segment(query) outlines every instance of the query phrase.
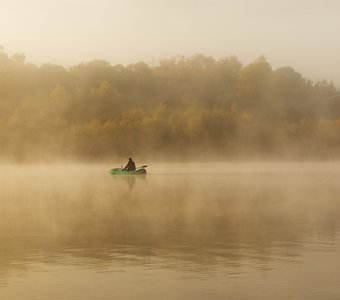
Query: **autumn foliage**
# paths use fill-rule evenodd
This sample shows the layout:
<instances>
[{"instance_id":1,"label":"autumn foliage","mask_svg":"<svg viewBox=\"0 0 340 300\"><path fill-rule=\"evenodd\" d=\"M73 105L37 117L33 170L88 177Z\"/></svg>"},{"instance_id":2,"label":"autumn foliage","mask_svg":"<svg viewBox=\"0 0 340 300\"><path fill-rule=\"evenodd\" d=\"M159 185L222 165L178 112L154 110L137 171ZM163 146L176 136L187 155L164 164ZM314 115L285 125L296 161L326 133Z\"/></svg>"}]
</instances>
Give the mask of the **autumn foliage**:
<instances>
[{"instance_id":1,"label":"autumn foliage","mask_svg":"<svg viewBox=\"0 0 340 300\"><path fill-rule=\"evenodd\" d=\"M274 70L263 56L244 67L236 57L228 57L218 60L202 55L167 59L151 66L143 62L127 65L111 65L105 61L97 60L68 68L51 64L39 66L25 62L25 56L19 53L11 57L0 50L0 156L3 161L48 161L58 159L103 161L117 157L137 156L144 159L185 159L304 158L338 158L340 154L340 92L333 84L325 81L315 82L306 79L289 66Z\"/></svg>"}]
</instances>

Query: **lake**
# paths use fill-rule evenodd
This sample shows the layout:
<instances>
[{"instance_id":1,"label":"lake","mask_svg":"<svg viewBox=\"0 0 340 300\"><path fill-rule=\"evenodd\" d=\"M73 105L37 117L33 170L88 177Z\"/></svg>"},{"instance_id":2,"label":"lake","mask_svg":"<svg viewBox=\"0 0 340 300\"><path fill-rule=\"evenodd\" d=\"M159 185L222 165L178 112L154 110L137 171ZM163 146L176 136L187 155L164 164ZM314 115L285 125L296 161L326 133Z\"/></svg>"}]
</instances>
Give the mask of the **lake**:
<instances>
[{"instance_id":1,"label":"lake","mask_svg":"<svg viewBox=\"0 0 340 300\"><path fill-rule=\"evenodd\" d=\"M340 163L334 162L275 163L245 162L216 164L149 164L147 176L115 177L108 174L109 165L2 166L0 174L0 298L12 300L49 299L81 300L132 299L262 299L340 299Z\"/></svg>"}]
</instances>

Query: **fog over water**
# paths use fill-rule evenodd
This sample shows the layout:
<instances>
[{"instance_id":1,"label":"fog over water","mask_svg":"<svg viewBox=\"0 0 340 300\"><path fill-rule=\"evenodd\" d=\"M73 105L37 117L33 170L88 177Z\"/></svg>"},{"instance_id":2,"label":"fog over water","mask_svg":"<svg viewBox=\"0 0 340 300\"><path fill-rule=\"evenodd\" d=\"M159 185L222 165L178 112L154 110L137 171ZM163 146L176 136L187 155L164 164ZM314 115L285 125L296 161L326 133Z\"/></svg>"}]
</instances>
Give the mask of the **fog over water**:
<instances>
[{"instance_id":1,"label":"fog over water","mask_svg":"<svg viewBox=\"0 0 340 300\"><path fill-rule=\"evenodd\" d=\"M2 185L0 196L0 292L7 299L94 299L111 299L115 296L124 299L138 298L143 299L160 298L165 292L169 299L199 299L232 297L238 299L286 299L298 294L301 299L333 299L338 297L339 259L340 163L248 163L198 164L150 164L147 176L108 176L108 165L7 166L2 168L0 178Z\"/></svg>"},{"instance_id":2,"label":"fog over water","mask_svg":"<svg viewBox=\"0 0 340 300\"><path fill-rule=\"evenodd\" d=\"M2 0L0 15L0 299L9 300L151 300L155 299L188 300L340 299L339 281L340 275L340 60L339 17L340 1L328 0L261 1L191 0L80 0ZM111 176L109 170L120 166L130 156L138 163L149 165L145 176Z\"/></svg>"}]
</instances>

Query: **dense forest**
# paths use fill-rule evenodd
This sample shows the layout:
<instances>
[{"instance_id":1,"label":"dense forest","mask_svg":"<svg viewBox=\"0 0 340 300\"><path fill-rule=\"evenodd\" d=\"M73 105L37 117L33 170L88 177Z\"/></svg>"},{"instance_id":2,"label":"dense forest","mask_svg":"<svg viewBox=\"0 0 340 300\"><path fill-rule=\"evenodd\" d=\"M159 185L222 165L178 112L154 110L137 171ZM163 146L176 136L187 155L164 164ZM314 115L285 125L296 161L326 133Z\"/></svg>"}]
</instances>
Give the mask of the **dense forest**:
<instances>
[{"instance_id":1,"label":"dense forest","mask_svg":"<svg viewBox=\"0 0 340 300\"><path fill-rule=\"evenodd\" d=\"M199 55L161 60L153 66L142 62L126 65L113 65L101 59L66 68L55 64L34 65L25 61L25 56L20 53L10 56L0 49L0 159L4 162L52 161L58 159L89 161L105 161L132 156L139 160L156 159L205 159L209 160L270 158L277 159L301 158L308 159L331 159L340 157L340 91L332 83L324 81L316 82L306 79L291 67L284 67L274 70L264 56L245 66L234 56L220 59Z\"/></svg>"}]
</instances>

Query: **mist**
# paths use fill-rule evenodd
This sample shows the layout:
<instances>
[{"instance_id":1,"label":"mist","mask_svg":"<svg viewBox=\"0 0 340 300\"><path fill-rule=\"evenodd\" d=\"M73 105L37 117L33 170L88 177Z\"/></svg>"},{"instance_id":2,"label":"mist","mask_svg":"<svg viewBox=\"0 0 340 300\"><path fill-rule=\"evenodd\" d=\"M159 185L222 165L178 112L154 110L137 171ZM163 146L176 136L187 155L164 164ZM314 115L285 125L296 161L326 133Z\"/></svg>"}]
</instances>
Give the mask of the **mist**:
<instances>
[{"instance_id":1,"label":"mist","mask_svg":"<svg viewBox=\"0 0 340 300\"><path fill-rule=\"evenodd\" d=\"M106 300L117 294L123 299L131 299L145 288L145 299L159 297L164 291L171 294L174 299L181 299L184 293L191 299L197 299L197 288L208 294L219 294L218 299L241 295L249 299L263 299L263 295L275 295L280 299L285 299L294 292L287 288L298 283L298 292L310 292L310 286L304 287L305 281L318 280L313 293L338 293L338 281L329 278L338 278L339 204L339 164L328 163L256 163L196 164L154 164L147 176L108 176L104 165L20 166L3 166L0 178L2 183L0 209L0 293L10 299L21 299L37 297L48 298L58 294L61 298L92 299L92 293L96 292L97 298ZM296 269L304 275L295 278ZM76 284L82 284L82 290L75 289ZM245 283L252 290L240 288ZM194 292L187 288L191 284L194 288ZM164 286L164 280L171 284Z\"/></svg>"},{"instance_id":2,"label":"mist","mask_svg":"<svg viewBox=\"0 0 340 300\"><path fill-rule=\"evenodd\" d=\"M125 65L143 60L149 63L181 54L189 57L196 53L201 53L218 58L228 55L237 55L243 63L248 64L260 55L265 55L275 68L289 65L313 80L324 80L333 81L339 88L340 80L338 69L339 61L339 42L337 38L339 27L339 5L337 1L305 0L280 2L267 0L257 1L242 0L242 1L207 0L163 1L148 0L143 2L135 0L96 1L64 0L35 1L14 0L5 2L0 13L2 24L0 31L0 42L11 55L22 50L31 62L36 64L53 63L70 66L96 59L104 59L115 65L121 63Z\"/></svg>"},{"instance_id":3,"label":"mist","mask_svg":"<svg viewBox=\"0 0 340 300\"><path fill-rule=\"evenodd\" d=\"M235 55L219 59L200 54L191 57L177 56L152 65L142 62L126 65L113 65L103 60L97 60L67 68L59 65L48 64L39 66L26 62L24 54L9 55L2 51L0 55L1 74L0 87L0 157L2 162L38 162L71 161L103 162L109 160L118 160L133 155L146 160L215 160L272 159L276 160L305 159L339 159L340 109L340 92L332 83L325 81L311 81L290 67L273 68L264 56L244 66Z\"/></svg>"},{"instance_id":4,"label":"mist","mask_svg":"<svg viewBox=\"0 0 340 300\"><path fill-rule=\"evenodd\" d=\"M167 255L184 252L202 256L220 258L214 251L220 249L222 258L242 259L236 255L244 248L249 248L258 253L258 259L265 259L281 243L293 244L291 251L297 255L302 251L293 246L315 237L326 240L336 235L340 215L337 183L339 172L334 170L334 164L314 163L296 164L230 163L216 169L214 164L178 165L166 166L162 164L154 166L148 177L111 177L102 171L104 165L80 166L13 166L5 167L0 178L3 184L0 207L0 239L2 248L13 248L14 242L20 244L13 255L24 252L35 251L36 247L46 252L58 252L64 249L84 249L75 255L88 255L99 259L108 248L121 249L132 246L137 252L149 247L155 251L169 250ZM183 260L192 259L184 255ZM229 252L231 246L235 254ZM104 256L102 260L111 260Z\"/></svg>"},{"instance_id":5,"label":"mist","mask_svg":"<svg viewBox=\"0 0 340 300\"><path fill-rule=\"evenodd\" d=\"M40 299L100 300L163 299L181 300L268 299L339 299L340 254L340 136L339 15L340 3L332 0L295 0L279 1L173 0L99 0L11 0L0 6L0 298L15 300ZM143 173L112 169L124 165L131 156Z\"/></svg>"}]
</instances>

